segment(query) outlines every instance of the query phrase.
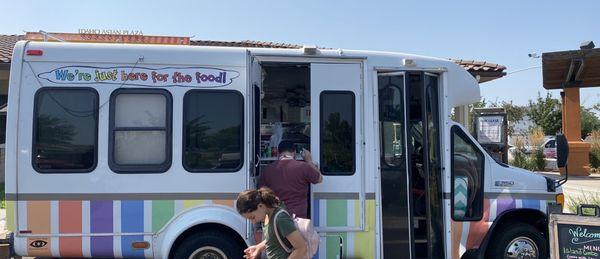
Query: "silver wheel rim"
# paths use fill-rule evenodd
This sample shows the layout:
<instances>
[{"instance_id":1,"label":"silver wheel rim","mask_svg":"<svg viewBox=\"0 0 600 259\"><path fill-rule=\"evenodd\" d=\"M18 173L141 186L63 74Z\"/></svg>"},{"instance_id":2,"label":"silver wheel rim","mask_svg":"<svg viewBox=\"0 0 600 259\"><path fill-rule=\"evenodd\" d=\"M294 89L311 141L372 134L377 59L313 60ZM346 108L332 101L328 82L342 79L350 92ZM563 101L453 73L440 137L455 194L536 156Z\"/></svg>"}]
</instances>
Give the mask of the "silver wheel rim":
<instances>
[{"instance_id":1,"label":"silver wheel rim","mask_svg":"<svg viewBox=\"0 0 600 259\"><path fill-rule=\"evenodd\" d=\"M504 259L537 259L539 255L539 251L537 246L533 240L527 237L521 237L514 238L505 249L505 254Z\"/></svg>"},{"instance_id":2,"label":"silver wheel rim","mask_svg":"<svg viewBox=\"0 0 600 259\"><path fill-rule=\"evenodd\" d=\"M220 249L212 246L205 246L195 250L189 257L189 259L227 259L227 257L224 252Z\"/></svg>"}]
</instances>

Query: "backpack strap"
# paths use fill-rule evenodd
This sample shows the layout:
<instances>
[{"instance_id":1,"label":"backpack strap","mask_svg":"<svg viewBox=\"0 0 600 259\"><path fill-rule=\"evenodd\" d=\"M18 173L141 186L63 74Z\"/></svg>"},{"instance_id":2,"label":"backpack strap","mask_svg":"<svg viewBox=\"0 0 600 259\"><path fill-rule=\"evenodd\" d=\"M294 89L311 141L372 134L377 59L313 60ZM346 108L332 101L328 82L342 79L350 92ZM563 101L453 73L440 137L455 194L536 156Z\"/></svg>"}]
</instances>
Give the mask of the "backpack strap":
<instances>
[{"instance_id":1,"label":"backpack strap","mask_svg":"<svg viewBox=\"0 0 600 259\"><path fill-rule=\"evenodd\" d=\"M291 253L293 249L293 247L291 248L287 247L287 246L283 241L279 233L276 220L279 214L281 213L285 213L289 215L285 210L281 209L273 216L273 223L274 231L279 243L282 247L287 253Z\"/></svg>"}]
</instances>

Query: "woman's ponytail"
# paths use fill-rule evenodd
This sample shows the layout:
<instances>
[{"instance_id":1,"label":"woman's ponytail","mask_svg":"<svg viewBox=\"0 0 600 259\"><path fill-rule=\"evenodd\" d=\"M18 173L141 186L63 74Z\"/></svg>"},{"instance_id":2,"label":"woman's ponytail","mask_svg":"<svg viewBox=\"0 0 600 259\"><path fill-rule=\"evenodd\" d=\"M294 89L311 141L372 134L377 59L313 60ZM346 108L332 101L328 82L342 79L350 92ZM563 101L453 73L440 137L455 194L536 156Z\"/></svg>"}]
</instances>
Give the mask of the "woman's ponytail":
<instances>
[{"instance_id":1,"label":"woman's ponytail","mask_svg":"<svg viewBox=\"0 0 600 259\"><path fill-rule=\"evenodd\" d=\"M261 187L258 191L260 196L261 202L262 203L266 205L267 207L272 208L279 206L280 202L278 198L271 189L270 189L266 187Z\"/></svg>"}]
</instances>

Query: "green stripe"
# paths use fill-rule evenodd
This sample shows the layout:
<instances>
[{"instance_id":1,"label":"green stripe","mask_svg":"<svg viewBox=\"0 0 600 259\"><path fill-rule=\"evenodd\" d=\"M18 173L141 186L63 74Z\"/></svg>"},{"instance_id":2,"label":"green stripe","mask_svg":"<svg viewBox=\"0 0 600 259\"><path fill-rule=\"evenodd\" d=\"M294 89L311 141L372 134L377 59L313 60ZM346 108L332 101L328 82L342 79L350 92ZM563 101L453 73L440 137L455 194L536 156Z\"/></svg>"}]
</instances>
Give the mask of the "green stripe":
<instances>
[{"instance_id":1,"label":"green stripe","mask_svg":"<svg viewBox=\"0 0 600 259\"><path fill-rule=\"evenodd\" d=\"M327 227L336 227L347 226L347 219L348 207L347 200L327 200L327 210L326 214L327 218ZM339 255L339 238L335 236L331 237L327 237L326 246L326 258L337 258ZM348 244L346 244L347 240L347 233L338 233L334 235L338 235L342 237L344 244L344 256L348 255L347 254L347 250Z\"/></svg>"},{"instance_id":2,"label":"green stripe","mask_svg":"<svg viewBox=\"0 0 600 259\"><path fill-rule=\"evenodd\" d=\"M16 202L14 201L6 201L6 226L7 230L15 232L14 231L16 230L15 225L15 217Z\"/></svg>"},{"instance_id":3,"label":"green stripe","mask_svg":"<svg viewBox=\"0 0 600 259\"><path fill-rule=\"evenodd\" d=\"M152 203L152 231L156 233L173 217L174 213L174 201L158 200L153 200Z\"/></svg>"}]
</instances>

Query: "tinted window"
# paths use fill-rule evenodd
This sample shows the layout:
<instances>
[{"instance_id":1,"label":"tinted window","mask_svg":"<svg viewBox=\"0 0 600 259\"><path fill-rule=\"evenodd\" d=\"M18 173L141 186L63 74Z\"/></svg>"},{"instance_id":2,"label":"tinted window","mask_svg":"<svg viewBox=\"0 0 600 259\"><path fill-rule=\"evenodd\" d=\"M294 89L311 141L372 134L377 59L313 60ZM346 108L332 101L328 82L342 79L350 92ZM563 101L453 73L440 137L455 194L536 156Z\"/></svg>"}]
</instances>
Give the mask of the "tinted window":
<instances>
[{"instance_id":1,"label":"tinted window","mask_svg":"<svg viewBox=\"0 0 600 259\"><path fill-rule=\"evenodd\" d=\"M444 246L443 237L444 236L443 229L443 211L444 207L442 203L443 199L442 192L442 185L440 155L440 141L439 124L440 116L439 112L438 81L437 76L425 74L424 78L425 90L425 119L427 138L425 142L428 145L427 150L428 163L426 166L428 172L427 181L428 188L426 188L429 207L429 216L428 220L431 224L428 224L429 230L429 241L431 244L428 258L444 258L443 250Z\"/></svg>"},{"instance_id":2,"label":"tinted window","mask_svg":"<svg viewBox=\"0 0 600 259\"><path fill-rule=\"evenodd\" d=\"M402 165L405 159L404 152L404 97L402 92L402 88L404 84L404 76L379 76L379 110L381 133L382 165L392 167L396 167Z\"/></svg>"},{"instance_id":3,"label":"tinted window","mask_svg":"<svg viewBox=\"0 0 600 259\"><path fill-rule=\"evenodd\" d=\"M243 164L243 97L238 92L230 91L211 91L199 90L197 91L189 91L184 98L184 155L183 159L184 167L189 171L195 172L218 171L237 171Z\"/></svg>"},{"instance_id":4,"label":"tinted window","mask_svg":"<svg viewBox=\"0 0 600 259\"><path fill-rule=\"evenodd\" d=\"M321 135L320 144L321 168L324 175L350 175L354 173L354 165L355 157L354 153L355 143L355 115L354 94L351 92L336 92L326 91L321 93L321 107L320 114L321 122L320 129Z\"/></svg>"},{"instance_id":5,"label":"tinted window","mask_svg":"<svg viewBox=\"0 0 600 259\"><path fill-rule=\"evenodd\" d=\"M115 91L111 97L111 164L111 168L117 172L164 172L170 167L171 145L170 138L171 126L171 96L167 91L161 90L133 89L121 89Z\"/></svg>"},{"instance_id":6,"label":"tinted window","mask_svg":"<svg viewBox=\"0 0 600 259\"><path fill-rule=\"evenodd\" d=\"M381 200L383 252L384 258L410 258L409 249L411 249L410 230L408 226L410 219L407 209L409 204L407 181L408 177L406 165L405 133L404 81L404 75L378 75L378 86L379 114L381 147L380 151L381 167L380 171L381 177ZM398 222L406 222L401 228Z\"/></svg>"},{"instance_id":7,"label":"tinted window","mask_svg":"<svg viewBox=\"0 0 600 259\"><path fill-rule=\"evenodd\" d=\"M33 159L33 166L39 172L90 172L96 165L98 105L98 95L93 89L53 89L45 88L37 92L35 99L34 116Z\"/></svg>"},{"instance_id":8,"label":"tinted window","mask_svg":"<svg viewBox=\"0 0 600 259\"><path fill-rule=\"evenodd\" d=\"M455 126L452 129L452 157L453 205L452 203L453 211L452 216L454 220L462 221L469 220L481 220L483 212L483 181L484 155L470 140L462 130Z\"/></svg>"}]
</instances>

